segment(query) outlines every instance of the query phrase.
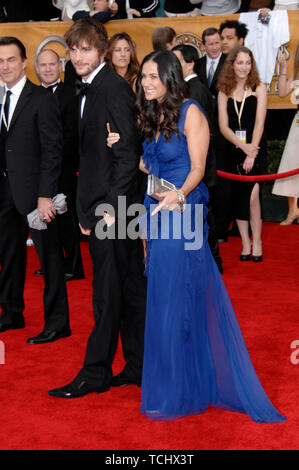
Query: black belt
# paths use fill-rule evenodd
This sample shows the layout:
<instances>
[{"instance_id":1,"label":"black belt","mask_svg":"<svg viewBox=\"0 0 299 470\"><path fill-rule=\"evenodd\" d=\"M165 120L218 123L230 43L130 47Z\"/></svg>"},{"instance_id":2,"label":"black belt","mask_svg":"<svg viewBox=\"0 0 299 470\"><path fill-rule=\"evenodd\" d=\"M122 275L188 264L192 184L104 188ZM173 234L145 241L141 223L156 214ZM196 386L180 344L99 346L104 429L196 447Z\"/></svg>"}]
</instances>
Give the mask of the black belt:
<instances>
[{"instance_id":1,"label":"black belt","mask_svg":"<svg viewBox=\"0 0 299 470\"><path fill-rule=\"evenodd\" d=\"M8 175L7 170L5 169L0 169L0 176L5 177L9 176Z\"/></svg>"}]
</instances>

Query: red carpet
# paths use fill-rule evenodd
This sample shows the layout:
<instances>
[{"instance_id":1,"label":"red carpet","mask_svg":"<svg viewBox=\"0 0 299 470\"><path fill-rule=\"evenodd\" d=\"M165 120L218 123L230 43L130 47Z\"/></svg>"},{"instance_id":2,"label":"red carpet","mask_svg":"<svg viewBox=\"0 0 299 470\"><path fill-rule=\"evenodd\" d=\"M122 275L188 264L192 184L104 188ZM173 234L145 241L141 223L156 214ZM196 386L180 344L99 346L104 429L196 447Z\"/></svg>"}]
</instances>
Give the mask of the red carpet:
<instances>
[{"instance_id":1,"label":"red carpet","mask_svg":"<svg viewBox=\"0 0 299 470\"><path fill-rule=\"evenodd\" d=\"M34 247L28 247L28 273L25 292L26 310L26 329L2 333L0 337L5 347L5 364L0 364L1 441L0 446L1 450L88 450L93 449L124 450L227 449L266 449L299 449L299 412L298 403L299 389L298 384L299 364L291 363L291 342L299 340L298 319L299 291L298 286L299 274L298 251L299 227L294 225L285 228L273 223L265 223L263 233L264 263L238 262L241 242L238 237L231 237L228 243L221 245L225 272L223 277L234 307L253 363L260 379L271 401L287 419L283 424L256 424L246 415L213 409L201 415L189 417L170 422L152 422L139 413L140 390L136 385L113 390L100 395L93 394L80 399L68 400L56 399L47 395L47 390L65 384L74 378L83 361L86 341L93 324L91 305L91 283L92 275L87 243L82 243L82 249L87 279L68 283L68 288L71 316L72 336L52 344L40 345L27 345L26 339L40 332L43 326L41 294L44 280L32 274L39 264ZM117 373L122 367L121 349L115 357L114 368ZM299 360L299 345L298 354L293 356Z\"/></svg>"}]
</instances>

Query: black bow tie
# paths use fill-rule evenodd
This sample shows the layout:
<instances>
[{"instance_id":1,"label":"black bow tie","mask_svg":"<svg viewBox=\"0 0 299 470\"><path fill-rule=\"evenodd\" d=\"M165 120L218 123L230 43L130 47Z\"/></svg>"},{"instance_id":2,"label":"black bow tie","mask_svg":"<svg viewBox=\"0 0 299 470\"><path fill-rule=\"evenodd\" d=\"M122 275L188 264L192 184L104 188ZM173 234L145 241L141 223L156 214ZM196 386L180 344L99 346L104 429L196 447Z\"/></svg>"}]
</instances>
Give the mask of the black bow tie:
<instances>
[{"instance_id":1,"label":"black bow tie","mask_svg":"<svg viewBox=\"0 0 299 470\"><path fill-rule=\"evenodd\" d=\"M75 84L76 88L76 95L83 95L81 96L87 95L88 90L90 86L90 84L88 83L84 83L79 80L76 80Z\"/></svg>"}]
</instances>

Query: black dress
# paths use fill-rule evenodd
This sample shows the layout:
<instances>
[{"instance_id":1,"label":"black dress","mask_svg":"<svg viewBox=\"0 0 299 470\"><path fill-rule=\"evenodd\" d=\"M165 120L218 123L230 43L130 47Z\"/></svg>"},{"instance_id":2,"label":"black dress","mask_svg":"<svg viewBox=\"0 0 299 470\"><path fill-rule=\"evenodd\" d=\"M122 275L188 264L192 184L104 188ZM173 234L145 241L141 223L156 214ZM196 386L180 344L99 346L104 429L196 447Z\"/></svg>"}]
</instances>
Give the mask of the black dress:
<instances>
[{"instance_id":1,"label":"black dress","mask_svg":"<svg viewBox=\"0 0 299 470\"><path fill-rule=\"evenodd\" d=\"M255 182L237 181L233 181L233 198L234 218L241 220L250 220L250 198ZM246 135L247 143L251 143L255 121L257 105L257 99L255 95L251 95L246 98L241 117L241 128L246 130ZM246 157L245 153L228 141L226 141L226 153L227 157L231 162L231 172L238 174L245 175L242 165ZM264 174L266 167L266 139L264 132L259 144L260 148L252 169L246 176ZM230 129L234 131L239 129L238 117L234 105L234 100L230 96L227 103L227 110ZM237 107L240 111L241 102L237 102Z\"/></svg>"}]
</instances>

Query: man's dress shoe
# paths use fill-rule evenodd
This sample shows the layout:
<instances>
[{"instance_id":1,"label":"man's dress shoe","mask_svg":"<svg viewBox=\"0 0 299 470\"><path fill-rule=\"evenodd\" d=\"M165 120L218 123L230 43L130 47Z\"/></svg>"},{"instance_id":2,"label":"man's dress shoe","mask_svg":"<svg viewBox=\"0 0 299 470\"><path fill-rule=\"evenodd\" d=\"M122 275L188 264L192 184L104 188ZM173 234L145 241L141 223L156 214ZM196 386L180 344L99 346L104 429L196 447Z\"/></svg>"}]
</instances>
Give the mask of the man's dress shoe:
<instances>
[{"instance_id":1,"label":"man's dress shoe","mask_svg":"<svg viewBox=\"0 0 299 470\"><path fill-rule=\"evenodd\" d=\"M0 332L4 332L13 329L18 329L25 328L25 323L24 319L18 319L20 320L16 320L11 323L4 323L0 322Z\"/></svg>"},{"instance_id":2,"label":"man's dress shoe","mask_svg":"<svg viewBox=\"0 0 299 470\"><path fill-rule=\"evenodd\" d=\"M34 337L28 339L26 343L33 344L41 344L53 342L61 338L69 337L71 334L71 329L67 329L59 332L51 330L46 330Z\"/></svg>"},{"instance_id":3,"label":"man's dress shoe","mask_svg":"<svg viewBox=\"0 0 299 470\"><path fill-rule=\"evenodd\" d=\"M41 268L36 270L35 270L34 274L37 275L43 275L43 272Z\"/></svg>"},{"instance_id":4,"label":"man's dress shoe","mask_svg":"<svg viewBox=\"0 0 299 470\"><path fill-rule=\"evenodd\" d=\"M79 398L84 396L90 393L103 393L109 390L110 387L106 385L101 386L97 386L89 384L85 379L76 378L75 380L65 386L47 391L50 396L61 398Z\"/></svg>"},{"instance_id":5,"label":"man's dress shoe","mask_svg":"<svg viewBox=\"0 0 299 470\"><path fill-rule=\"evenodd\" d=\"M111 386L114 387L120 387L128 385L136 385L140 387L141 387L141 378L135 377L129 377L123 370L121 373L113 377L111 381Z\"/></svg>"},{"instance_id":6,"label":"man's dress shoe","mask_svg":"<svg viewBox=\"0 0 299 470\"><path fill-rule=\"evenodd\" d=\"M77 280L84 279L84 275L78 276L75 275L70 273L65 273L65 279L66 281Z\"/></svg>"}]
</instances>

